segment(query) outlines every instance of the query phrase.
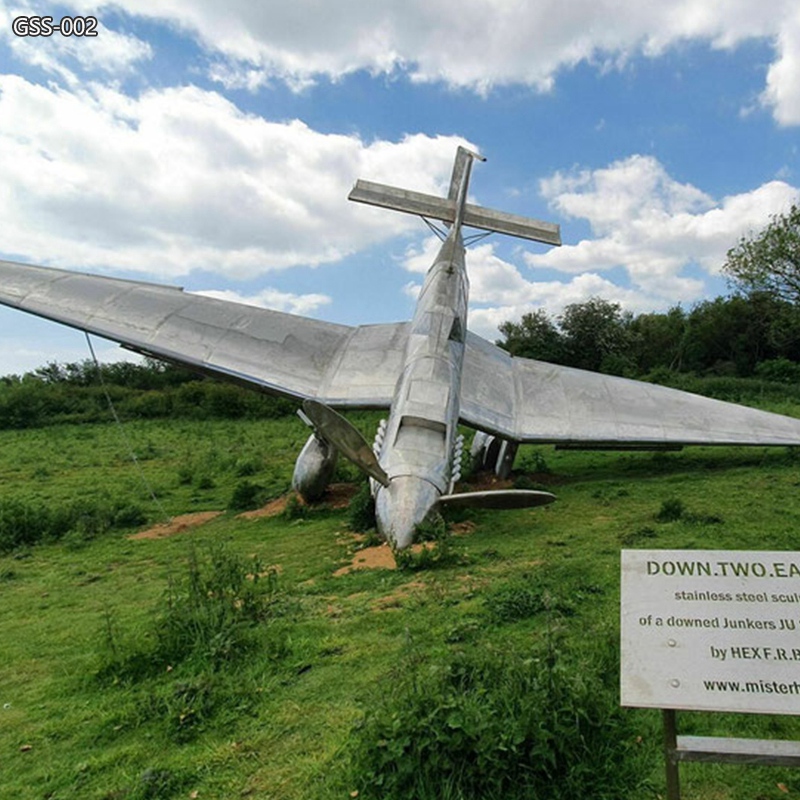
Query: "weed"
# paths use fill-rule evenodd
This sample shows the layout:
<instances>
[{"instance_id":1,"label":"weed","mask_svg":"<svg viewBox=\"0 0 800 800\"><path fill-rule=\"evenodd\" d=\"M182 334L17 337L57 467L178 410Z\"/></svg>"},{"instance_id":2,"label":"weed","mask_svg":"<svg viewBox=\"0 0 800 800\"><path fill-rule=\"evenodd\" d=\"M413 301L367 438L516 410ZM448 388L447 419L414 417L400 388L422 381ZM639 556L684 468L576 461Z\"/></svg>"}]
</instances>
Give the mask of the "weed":
<instances>
[{"instance_id":1,"label":"weed","mask_svg":"<svg viewBox=\"0 0 800 800\"><path fill-rule=\"evenodd\" d=\"M515 476L513 480L513 488L519 490L549 491L548 487L540 482L534 481L526 472Z\"/></svg>"},{"instance_id":2,"label":"weed","mask_svg":"<svg viewBox=\"0 0 800 800\"><path fill-rule=\"evenodd\" d=\"M292 493L287 500L283 513L283 517L289 521L306 518L308 510L306 505L302 503L296 494Z\"/></svg>"},{"instance_id":3,"label":"weed","mask_svg":"<svg viewBox=\"0 0 800 800\"><path fill-rule=\"evenodd\" d=\"M686 511L683 501L673 497L663 501L659 510L655 516L656 521L664 523L667 522L677 521L683 517Z\"/></svg>"},{"instance_id":4,"label":"weed","mask_svg":"<svg viewBox=\"0 0 800 800\"><path fill-rule=\"evenodd\" d=\"M213 478L209 475L203 475L198 478L197 483L197 489L201 491L207 491L214 488L216 484Z\"/></svg>"},{"instance_id":5,"label":"weed","mask_svg":"<svg viewBox=\"0 0 800 800\"><path fill-rule=\"evenodd\" d=\"M348 509L348 524L351 529L356 532L365 532L376 527L375 508L374 500L371 494L369 483L365 481L351 500Z\"/></svg>"},{"instance_id":6,"label":"weed","mask_svg":"<svg viewBox=\"0 0 800 800\"><path fill-rule=\"evenodd\" d=\"M255 458L245 458L237 461L234 468L235 475L238 477L249 477L258 473L262 467L260 460Z\"/></svg>"},{"instance_id":7,"label":"weed","mask_svg":"<svg viewBox=\"0 0 800 800\"><path fill-rule=\"evenodd\" d=\"M403 663L391 677L393 691L376 696L351 741L351 782L363 798L501 798L511 800L534 797L563 798L586 797L627 798L640 781L642 752L637 752L636 736L618 702L615 689L616 673L613 654L578 655L551 648L533 655L479 648L423 663Z\"/></svg>"},{"instance_id":8,"label":"weed","mask_svg":"<svg viewBox=\"0 0 800 800\"><path fill-rule=\"evenodd\" d=\"M266 500L265 491L264 487L245 480L237 483L232 493L228 504L228 508L234 511L238 511L251 510L260 507Z\"/></svg>"},{"instance_id":9,"label":"weed","mask_svg":"<svg viewBox=\"0 0 800 800\"><path fill-rule=\"evenodd\" d=\"M655 516L656 521L661 522L670 522L680 520L689 523L705 525L712 524L721 524L724 520L722 516L717 514L703 514L690 512L685 506L682 501L676 498L671 498L662 502L661 508Z\"/></svg>"},{"instance_id":10,"label":"weed","mask_svg":"<svg viewBox=\"0 0 800 800\"><path fill-rule=\"evenodd\" d=\"M453 540L441 515L435 514L417 526L415 531L414 540L422 545L419 549L409 549L395 551L395 558L398 569L408 571L418 571L452 566L456 564L463 564L465 560L464 555L453 547Z\"/></svg>"},{"instance_id":11,"label":"weed","mask_svg":"<svg viewBox=\"0 0 800 800\"><path fill-rule=\"evenodd\" d=\"M650 540L656 538L657 535L655 529L649 526L645 526L636 530L621 534L619 538L620 542L623 546L632 546L644 541Z\"/></svg>"},{"instance_id":12,"label":"weed","mask_svg":"<svg viewBox=\"0 0 800 800\"><path fill-rule=\"evenodd\" d=\"M142 773L130 794L126 794L127 800L164 800L175 795L180 789L183 782L171 770L150 768Z\"/></svg>"},{"instance_id":13,"label":"weed","mask_svg":"<svg viewBox=\"0 0 800 800\"><path fill-rule=\"evenodd\" d=\"M543 453L539 449L534 449L526 454L521 461L520 469L525 472L531 472L547 474L552 472Z\"/></svg>"},{"instance_id":14,"label":"weed","mask_svg":"<svg viewBox=\"0 0 800 800\"><path fill-rule=\"evenodd\" d=\"M128 679L159 672L190 660L199 668L215 671L234 664L253 648L269 627L266 623L280 613L281 596L278 588L277 575L274 569L263 570L256 558L249 564L221 546L211 547L202 561L193 547L190 551L187 572L182 580L171 582L160 607L155 610L152 629L144 644L125 645L118 640L112 621L107 618L105 626L105 645L100 676ZM275 652L282 652L282 643L272 642Z\"/></svg>"},{"instance_id":15,"label":"weed","mask_svg":"<svg viewBox=\"0 0 800 800\"><path fill-rule=\"evenodd\" d=\"M532 617L543 612L551 612L563 616L572 616L575 612L573 604L557 596L545 582L538 578L525 580L519 579L500 584L491 590L484 600L484 607L492 620L499 623L512 622Z\"/></svg>"}]
</instances>

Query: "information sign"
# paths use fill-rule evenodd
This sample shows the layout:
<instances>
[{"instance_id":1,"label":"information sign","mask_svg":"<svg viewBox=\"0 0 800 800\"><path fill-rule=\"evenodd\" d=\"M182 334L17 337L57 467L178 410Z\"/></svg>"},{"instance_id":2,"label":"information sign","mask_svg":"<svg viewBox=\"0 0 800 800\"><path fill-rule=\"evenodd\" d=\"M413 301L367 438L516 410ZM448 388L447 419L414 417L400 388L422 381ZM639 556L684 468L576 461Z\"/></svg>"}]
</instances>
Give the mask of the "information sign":
<instances>
[{"instance_id":1,"label":"information sign","mask_svg":"<svg viewBox=\"0 0 800 800\"><path fill-rule=\"evenodd\" d=\"M624 706L763 713L800 714L800 553L775 551L623 550L622 555L621 632L621 701Z\"/></svg>"}]
</instances>

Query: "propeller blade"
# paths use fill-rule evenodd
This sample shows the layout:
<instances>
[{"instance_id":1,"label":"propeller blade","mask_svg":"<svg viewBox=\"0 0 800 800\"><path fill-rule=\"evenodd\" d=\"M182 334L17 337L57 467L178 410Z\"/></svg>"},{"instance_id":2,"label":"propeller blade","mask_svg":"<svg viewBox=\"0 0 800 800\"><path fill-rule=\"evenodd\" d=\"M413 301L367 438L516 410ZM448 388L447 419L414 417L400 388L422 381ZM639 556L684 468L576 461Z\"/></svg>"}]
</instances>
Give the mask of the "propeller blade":
<instances>
[{"instance_id":1,"label":"propeller blade","mask_svg":"<svg viewBox=\"0 0 800 800\"><path fill-rule=\"evenodd\" d=\"M385 487L389 485L389 478L380 465L370 446L358 430L342 416L326 405L315 400L307 399L302 403L303 411L323 438L331 444L360 469Z\"/></svg>"}]
</instances>

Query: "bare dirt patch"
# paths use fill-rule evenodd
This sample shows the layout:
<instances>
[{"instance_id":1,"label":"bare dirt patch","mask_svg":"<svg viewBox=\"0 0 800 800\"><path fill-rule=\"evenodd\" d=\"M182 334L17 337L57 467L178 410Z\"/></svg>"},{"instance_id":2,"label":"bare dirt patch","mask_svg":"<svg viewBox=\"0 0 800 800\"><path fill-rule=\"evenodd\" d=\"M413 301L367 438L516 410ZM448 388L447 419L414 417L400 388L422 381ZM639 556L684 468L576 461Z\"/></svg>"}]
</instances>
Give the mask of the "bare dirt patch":
<instances>
[{"instance_id":1,"label":"bare dirt patch","mask_svg":"<svg viewBox=\"0 0 800 800\"><path fill-rule=\"evenodd\" d=\"M385 543L380 545L361 549L354 554L351 563L337 570L333 573L335 577L347 574L355 570L370 569L388 569L393 570L397 567L393 552L389 546Z\"/></svg>"},{"instance_id":2,"label":"bare dirt patch","mask_svg":"<svg viewBox=\"0 0 800 800\"><path fill-rule=\"evenodd\" d=\"M477 526L474 522L469 520L459 523L455 523L450 526L450 533L455 536L465 536L471 534L476 530Z\"/></svg>"},{"instance_id":3,"label":"bare dirt patch","mask_svg":"<svg viewBox=\"0 0 800 800\"><path fill-rule=\"evenodd\" d=\"M356 570L371 569L386 569L393 570L397 569L397 564L392 550L388 544L384 543L376 546L364 548L355 552L349 565L340 568L332 574L336 577L347 574ZM415 554L420 552L424 549L430 549L435 546L435 542L422 542L411 546L410 551Z\"/></svg>"},{"instance_id":4,"label":"bare dirt patch","mask_svg":"<svg viewBox=\"0 0 800 800\"><path fill-rule=\"evenodd\" d=\"M310 504L310 508L325 507L335 510L346 508L358 490L358 486L350 483L335 483L329 485L323 497L317 502ZM279 516L284 512L290 499L294 497L300 506L309 506L297 492L291 492L271 501L261 508L236 515L241 518L250 519Z\"/></svg>"},{"instance_id":5,"label":"bare dirt patch","mask_svg":"<svg viewBox=\"0 0 800 800\"><path fill-rule=\"evenodd\" d=\"M151 528L126 537L132 540L145 540L166 538L204 524L222 514L222 511L209 511L205 512L197 512L175 516L167 523L162 523Z\"/></svg>"},{"instance_id":6,"label":"bare dirt patch","mask_svg":"<svg viewBox=\"0 0 800 800\"><path fill-rule=\"evenodd\" d=\"M275 499L258 509L243 512L237 515L238 518L253 519L278 516L285 511L290 497L293 497L293 492ZM298 501L301 505L306 505L298 495L297 497Z\"/></svg>"}]
</instances>

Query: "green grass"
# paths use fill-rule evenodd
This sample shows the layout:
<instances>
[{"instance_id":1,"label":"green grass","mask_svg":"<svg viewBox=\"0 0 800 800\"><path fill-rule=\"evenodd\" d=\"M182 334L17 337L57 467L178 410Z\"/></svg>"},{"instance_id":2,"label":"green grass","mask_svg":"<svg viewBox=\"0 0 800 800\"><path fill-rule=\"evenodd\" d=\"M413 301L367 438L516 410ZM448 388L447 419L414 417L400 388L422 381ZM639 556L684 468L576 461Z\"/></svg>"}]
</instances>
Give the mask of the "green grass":
<instances>
[{"instance_id":1,"label":"green grass","mask_svg":"<svg viewBox=\"0 0 800 800\"><path fill-rule=\"evenodd\" d=\"M208 524L164 539L130 540L129 529L114 526L92 535L68 530L0 557L0 797L94 800L187 797L211 798L254 797L281 800L403 796L450 798L513 796L498 777L553 752L529 732L547 718L565 745L551 779L569 796L648 798L665 794L658 711L617 710L614 649L618 630L620 548L798 549L800 541L799 461L786 449L696 448L680 453L581 453L522 447L518 459L526 480L544 484L558 495L557 503L533 511L473 512L460 522L471 531L451 538L437 557L410 560L403 571L369 570L334 576L358 546L348 526L348 511L319 507L272 518L242 519L229 510ZM294 457L308 433L295 419L250 422L137 422L124 425L147 481L168 514L227 509L243 480L260 487L267 500L288 491ZM89 425L0 432L0 500L50 510L101 497L141 508L153 523L161 516L114 425ZM691 765L682 766L684 797L713 800L791 797L800 794L800 779L790 769ZM800 738L800 725L790 716L680 714L682 733ZM415 776L430 776L410 791L381 760L388 752L396 765L417 758ZM477 778L453 754L481 750L485 768ZM428 709L433 740L421 742L420 709ZM563 720L583 709L590 724L584 732ZM497 747L502 729L517 731L512 750ZM596 755L601 742L616 736L622 749ZM436 716L446 702L464 724L448 728L455 716ZM547 680L558 680L559 693L536 694ZM599 785L597 772L625 758ZM363 414L355 420L367 432L375 419ZM355 472L344 464L338 477L355 481Z\"/></svg>"}]
</instances>

